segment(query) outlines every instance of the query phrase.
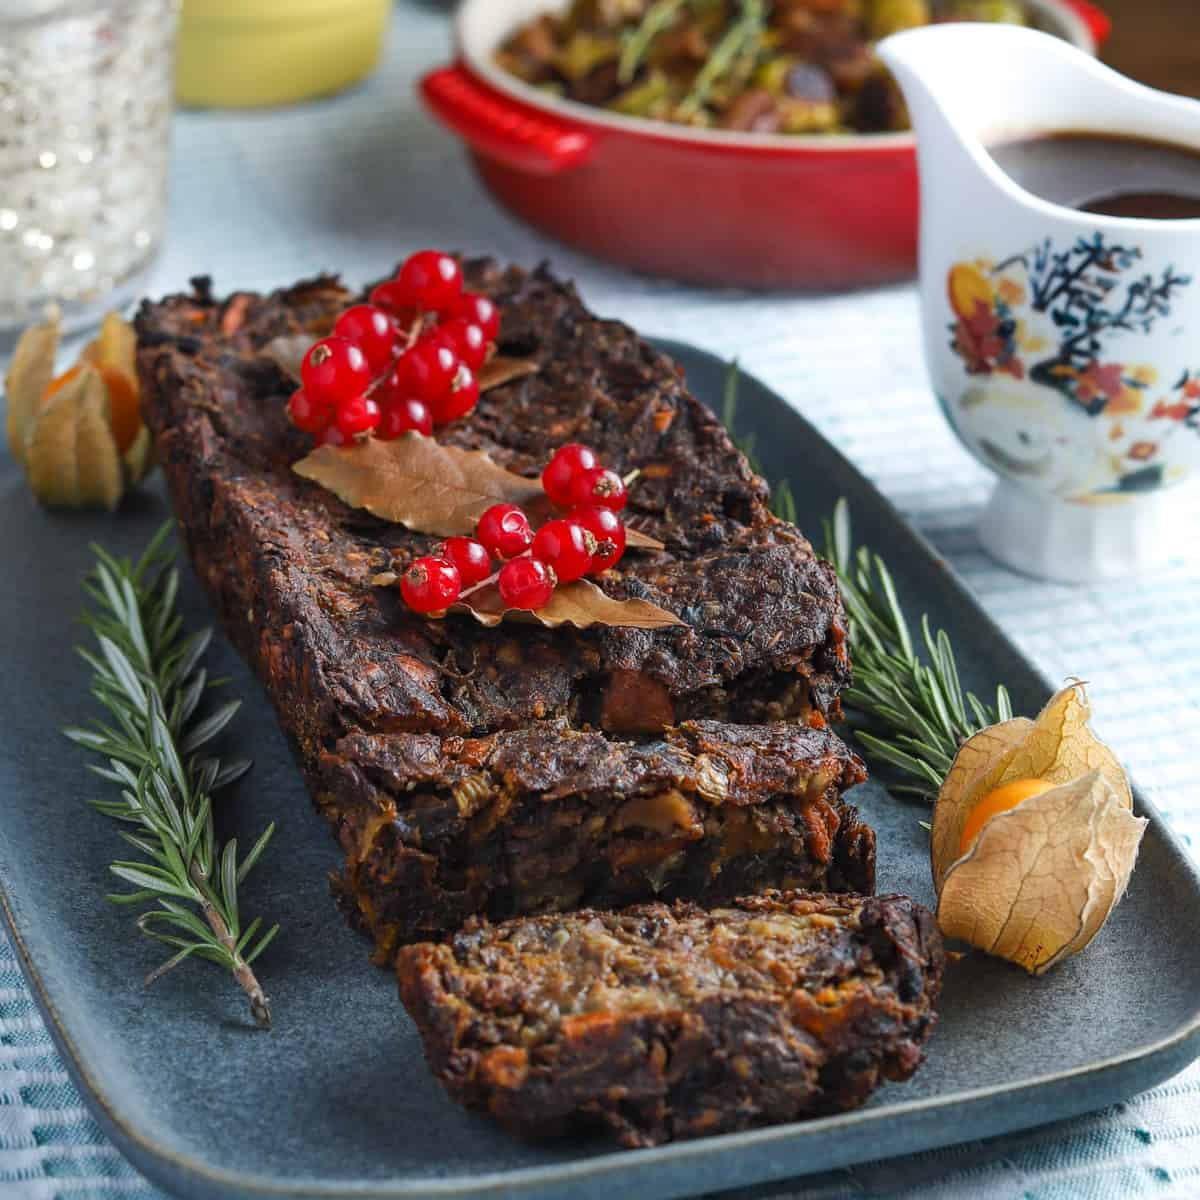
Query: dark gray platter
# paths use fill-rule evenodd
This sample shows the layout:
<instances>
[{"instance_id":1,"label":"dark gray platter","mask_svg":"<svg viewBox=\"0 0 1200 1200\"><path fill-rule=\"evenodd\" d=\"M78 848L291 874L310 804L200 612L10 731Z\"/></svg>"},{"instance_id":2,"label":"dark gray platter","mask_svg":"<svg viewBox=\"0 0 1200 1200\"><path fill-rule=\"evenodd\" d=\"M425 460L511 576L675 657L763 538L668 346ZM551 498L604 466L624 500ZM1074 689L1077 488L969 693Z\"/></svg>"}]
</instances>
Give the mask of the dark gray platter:
<instances>
[{"instance_id":1,"label":"dark gray platter","mask_svg":"<svg viewBox=\"0 0 1200 1200\"><path fill-rule=\"evenodd\" d=\"M0 900L26 974L70 1071L106 1131L139 1169L166 1188L188 1197L609 1197L622 1191L646 1200L715 1191L1001 1133L1102 1107L1173 1075L1200 1052L1200 877L1158 815L1140 796L1138 807L1151 821L1129 894L1094 945L1041 980L978 955L951 966L928 1062L910 1083L885 1087L864 1110L842 1116L636 1152L616 1152L603 1140L524 1145L450 1103L427 1071L389 975L367 963L367 947L344 927L327 894L325 878L338 856L321 820L313 813L272 712L252 676L222 638L215 641L209 663L246 701L226 749L255 756L256 768L227 806L228 831L245 840L272 818L279 832L244 893L245 910L282 922L283 934L260 963L277 1019L270 1035L249 1029L237 993L207 968L186 965L144 991L140 980L160 956L132 927L132 914L101 899L114 883L106 867L123 849L111 824L83 804L99 785L57 729L93 714L85 667L71 651L90 538L122 553L137 553L167 512L160 489L131 503L119 517L45 513L31 499L13 462L0 458L0 642L4 675L0 703ZM904 599L950 631L967 685L980 691L1006 680L1018 711L1036 712L1050 689L928 547L864 478L781 398L743 376L739 407L741 432L755 431L768 476L791 479L803 527L813 532L839 495L850 500L856 537L886 552ZM869 783L855 797L880 834L880 887L932 900L922 813ZM671 346L699 396L718 404L726 364L692 347ZM193 627L211 620L200 586L188 575L182 601Z\"/></svg>"}]
</instances>

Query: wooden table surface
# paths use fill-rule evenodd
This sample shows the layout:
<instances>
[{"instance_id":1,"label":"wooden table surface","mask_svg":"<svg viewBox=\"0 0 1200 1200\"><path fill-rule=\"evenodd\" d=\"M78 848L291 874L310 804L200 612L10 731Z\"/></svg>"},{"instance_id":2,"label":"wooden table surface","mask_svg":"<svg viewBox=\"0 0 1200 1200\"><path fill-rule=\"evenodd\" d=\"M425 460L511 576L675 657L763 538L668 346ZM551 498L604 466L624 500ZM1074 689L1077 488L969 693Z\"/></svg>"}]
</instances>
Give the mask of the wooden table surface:
<instances>
[{"instance_id":1,"label":"wooden table surface","mask_svg":"<svg viewBox=\"0 0 1200 1200\"><path fill-rule=\"evenodd\" d=\"M1155 87L1200 98L1200 0L1099 0L1100 5L1113 19L1113 34L1103 53L1104 60L1123 73Z\"/></svg>"}]
</instances>

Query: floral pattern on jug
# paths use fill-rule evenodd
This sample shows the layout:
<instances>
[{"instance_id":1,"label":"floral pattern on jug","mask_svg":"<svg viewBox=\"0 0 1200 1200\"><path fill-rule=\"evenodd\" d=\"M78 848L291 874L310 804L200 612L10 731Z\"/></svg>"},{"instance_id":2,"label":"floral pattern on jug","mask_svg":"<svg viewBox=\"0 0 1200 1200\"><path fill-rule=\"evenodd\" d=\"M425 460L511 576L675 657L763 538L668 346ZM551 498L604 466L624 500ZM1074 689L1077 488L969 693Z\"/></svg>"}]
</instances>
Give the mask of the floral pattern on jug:
<instances>
[{"instance_id":1,"label":"floral pattern on jug","mask_svg":"<svg viewBox=\"0 0 1200 1200\"><path fill-rule=\"evenodd\" d=\"M1192 279L1169 265L1147 272L1140 247L1095 232L1058 247L1049 239L997 261L986 258L955 262L947 274L947 293L954 320L949 324L950 346L965 375L956 403L942 402L953 425L974 452L1002 475L1076 501L1112 501L1181 481L1200 466L1200 351L1193 351L1191 363L1161 361L1163 340L1147 336L1169 326L1172 303ZM1159 361L1149 361L1149 343L1156 345ZM1181 355L1189 348L1183 338L1178 339Z\"/></svg>"}]
</instances>

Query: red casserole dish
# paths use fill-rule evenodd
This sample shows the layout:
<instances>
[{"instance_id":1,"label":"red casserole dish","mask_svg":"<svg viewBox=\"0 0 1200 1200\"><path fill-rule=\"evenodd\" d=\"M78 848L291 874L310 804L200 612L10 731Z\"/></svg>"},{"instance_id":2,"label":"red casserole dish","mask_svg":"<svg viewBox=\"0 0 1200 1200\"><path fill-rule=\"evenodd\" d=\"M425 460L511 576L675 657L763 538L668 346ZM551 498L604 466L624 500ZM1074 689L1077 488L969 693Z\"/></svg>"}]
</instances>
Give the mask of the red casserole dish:
<instances>
[{"instance_id":1,"label":"red casserole dish","mask_svg":"<svg viewBox=\"0 0 1200 1200\"><path fill-rule=\"evenodd\" d=\"M912 134L784 136L689 128L620 115L544 95L493 64L492 53L520 24L545 11L565 8L568 0L465 0L456 17L457 62L428 74L420 84L425 101L437 118L466 143L483 182L505 208L564 243L634 269L699 283L756 287L844 288L880 284L910 277L915 270L918 190ZM1095 54L1110 29L1106 15L1084 0L1025 0L1041 25Z\"/></svg>"}]
</instances>

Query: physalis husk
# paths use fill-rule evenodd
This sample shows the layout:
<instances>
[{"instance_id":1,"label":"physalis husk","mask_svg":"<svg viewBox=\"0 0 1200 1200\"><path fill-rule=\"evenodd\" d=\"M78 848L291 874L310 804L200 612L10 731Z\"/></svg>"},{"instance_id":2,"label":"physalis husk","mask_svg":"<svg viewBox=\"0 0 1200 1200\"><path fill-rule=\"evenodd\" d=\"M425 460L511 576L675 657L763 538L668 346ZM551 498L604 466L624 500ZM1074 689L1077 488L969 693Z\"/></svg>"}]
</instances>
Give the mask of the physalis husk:
<instances>
[{"instance_id":1,"label":"physalis husk","mask_svg":"<svg viewBox=\"0 0 1200 1200\"><path fill-rule=\"evenodd\" d=\"M106 315L97 338L86 346L75 366L55 378L53 368L62 332L57 316L26 330L17 343L6 379L8 444L13 457L25 467L32 491L44 505L59 507L103 507L115 510L127 485L141 481L152 465L150 435L141 421L135 357L137 337L129 324L115 312Z\"/></svg>"},{"instance_id":2,"label":"physalis husk","mask_svg":"<svg viewBox=\"0 0 1200 1200\"><path fill-rule=\"evenodd\" d=\"M1088 701L1082 684L1072 684L1055 695L1034 722L1021 717L986 728L963 744L941 789L934 811L931 846L933 877L939 899L938 920L943 933L1018 964L1036 976L1085 947L1098 932L1128 885L1146 821L1133 815L1129 781L1114 754L1090 731ZM972 840L971 817L981 803L993 810Z\"/></svg>"}]
</instances>

